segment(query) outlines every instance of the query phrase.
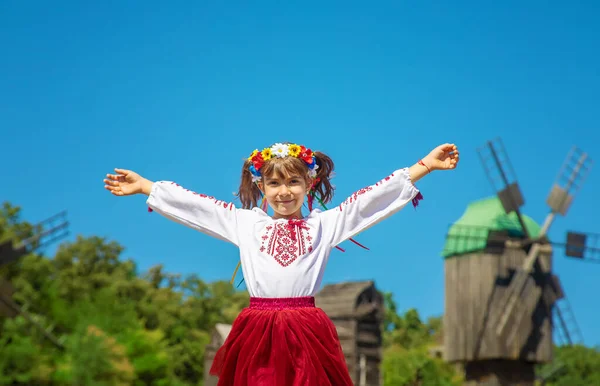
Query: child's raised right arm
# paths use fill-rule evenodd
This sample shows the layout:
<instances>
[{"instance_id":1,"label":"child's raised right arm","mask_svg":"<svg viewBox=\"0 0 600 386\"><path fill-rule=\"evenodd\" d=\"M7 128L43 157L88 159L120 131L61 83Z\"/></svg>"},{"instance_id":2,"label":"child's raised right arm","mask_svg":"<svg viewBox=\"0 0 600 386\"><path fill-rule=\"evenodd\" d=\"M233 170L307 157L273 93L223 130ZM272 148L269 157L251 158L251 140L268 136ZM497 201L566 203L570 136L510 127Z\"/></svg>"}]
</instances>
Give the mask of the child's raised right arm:
<instances>
[{"instance_id":1,"label":"child's raised right arm","mask_svg":"<svg viewBox=\"0 0 600 386\"><path fill-rule=\"evenodd\" d=\"M131 171L122 169L115 169L117 175L108 174L104 181L106 189L116 196L123 196L137 194L143 194L147 196L147 203L149 210L154 211L171 220L219 239L238 245L238 210L233 204L218 200L213 197L203 194L199 194L184 188L173 182L165 181L153 182Z\"/></svg>"},{"instance_id":2,"label":"child's raised right arm","mask_svg":"<svg viewBox=\"0 0 600 386\"><path fill-rule=\"evenodd\" d=\"M357 191L337 207L326 211L322 213L322 219L328 223L329 238L333 247L378 223L404 208L410 201L415 205L422 196L414 184L432 170L450 170L455 168L459 160L459 152L454 144L443 144L433 149L425 159L411 166L397 170L389 176L375 184Z\"/></svg>"}]
</instances>

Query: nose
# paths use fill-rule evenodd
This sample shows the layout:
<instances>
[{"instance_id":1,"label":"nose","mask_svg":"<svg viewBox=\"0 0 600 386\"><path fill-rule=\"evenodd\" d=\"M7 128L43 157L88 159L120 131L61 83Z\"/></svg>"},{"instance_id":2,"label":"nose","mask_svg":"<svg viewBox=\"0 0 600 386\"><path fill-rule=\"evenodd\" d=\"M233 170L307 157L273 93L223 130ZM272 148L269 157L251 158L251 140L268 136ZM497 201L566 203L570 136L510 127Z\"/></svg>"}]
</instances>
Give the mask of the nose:
<instances>
[{"instance_id":1,"label":"nose","mask_svg":"<svg viewBox=\"0 0 600 386\"><path fill-rule=\"evenodd\" d=\"M285 195L289 194L291 190L289 188L287 185L288 184L282 184L280 189L279 191L279 195L285 196Z\"/></svg>"}]
</instances>

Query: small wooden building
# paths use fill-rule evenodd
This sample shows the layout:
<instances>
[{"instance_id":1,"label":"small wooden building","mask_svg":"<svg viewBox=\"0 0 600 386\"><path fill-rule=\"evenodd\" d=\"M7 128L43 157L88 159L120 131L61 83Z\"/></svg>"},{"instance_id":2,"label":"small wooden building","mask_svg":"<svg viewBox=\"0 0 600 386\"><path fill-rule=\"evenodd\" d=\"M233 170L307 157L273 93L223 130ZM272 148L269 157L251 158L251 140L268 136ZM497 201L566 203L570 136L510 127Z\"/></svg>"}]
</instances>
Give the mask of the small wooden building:
<instances>
[{"instance_id":1,"label":"small wooden building","mask_svg":"<svg viewBox=\"0 0 600 386\"><path fill-rule=\"evenodd\" d=\"M380 365L382 358L382 324L385 312L382 295L378 292L373 281L366 281L362 282L346 282L324 286L322 290L316 295L316 305L324 310L336 326L342 347L351 376L356 386L379 386L381 382Z\"/></svg>"},{"instance_id":2,"label":"small wooden building","mask_svg":"<svg viewBox=\"0 0 600 386\"><path fill-rule=\"evenodd\" d=\"M445 265L444 359L449 362L462 365L468 385L534 385L534 365L552 361L552 300L546 296L547 278L551 276L551 246L543 245L539 256L544 262L534 276L534 285L524 291L518 305L527 311L522 319L510 320L509 335L499 337L490 316L498 314L500 300L504 294L515 270L521 267L527 255L527 247L521 244L520 226L514 214L506 215L498 199L494 197L472 203L459 221L450 228L444 251ZM535 237L541 228L530 218L524 215L524 220L530 234Z\"/></svg>"},{"instance_id":3,"label":"small wooden building","mask_svg":"<svg viewBox=\"0 0 600 386\"><path fill-rule=\"evenodd\" d=\"M335 325L351 376L356 386L381 386L380 363L382 359L382 325L384 314L383 296L376 290L373 280L363 282L346 282L324 286L315 298L316 306L321 308L328 315ZM205 357L205 386L217 386L217 378L208 373L216 352L220 348L231 329L231 325L217 324L213 332L210 344L206 346Z\"/></svg>"}]
</instances>

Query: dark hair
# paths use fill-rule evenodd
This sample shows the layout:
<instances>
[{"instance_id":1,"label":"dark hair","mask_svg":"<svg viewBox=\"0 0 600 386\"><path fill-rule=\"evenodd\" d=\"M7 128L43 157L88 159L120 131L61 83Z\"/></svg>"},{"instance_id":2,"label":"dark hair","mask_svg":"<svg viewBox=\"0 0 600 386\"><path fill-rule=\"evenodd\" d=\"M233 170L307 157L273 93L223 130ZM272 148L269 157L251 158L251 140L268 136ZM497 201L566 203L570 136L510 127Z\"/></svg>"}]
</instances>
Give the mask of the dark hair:
<instances>
[{"instance_id":1,"label":"dark hair","mask_svg":"<svg viewBox=\"0 0 600 386\"><path fill-rule=\"evenodd\" d=\"M313 194L324 204L330 202L333 197L334 189L330 181L330 176L334 169L334 164L331 158L322 152L313 152L318 166L317 170L317 174L313 181ZM294 157L273 157L265 162L260 171L263 179L266 176L271 176L275 175L280 178L284 178L286 175L297 173L304 176L308 179L308 166L302 159ZM242 169L241 181L236 195L240 200L243 208L248 209L258 206L259 201L262 197L262 193L252 178L252 174L249 169L251 161L245 159Z\"/></svg>"}]
</instances>

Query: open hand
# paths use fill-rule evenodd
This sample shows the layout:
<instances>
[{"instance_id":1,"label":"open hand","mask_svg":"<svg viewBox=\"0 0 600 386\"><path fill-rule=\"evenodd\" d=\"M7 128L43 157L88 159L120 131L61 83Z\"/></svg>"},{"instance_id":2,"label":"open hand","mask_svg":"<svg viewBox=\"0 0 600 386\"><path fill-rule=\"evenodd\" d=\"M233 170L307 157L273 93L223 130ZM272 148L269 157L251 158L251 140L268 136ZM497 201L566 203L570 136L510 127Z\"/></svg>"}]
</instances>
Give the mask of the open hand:
<instances>
[{"instance_id":1,"label":"open hand","mask_svg":"<svg viewBox=\"0 0 600 386\"><path fill-rule=\"evenodd\" d=\"M105 188L114 195L119 196L124 196L142 193L144 179L138 174L132 171L115 168L116 174L107 174L106 179L104 178Z\"/></svg>"},{"instance_id":2,"label":"open hand","mask_svg":"<svg viewBox=\"0 0 600 386\"><path fill-rule=\"evenodd\" d=\"M428 154L423 160L429 169L434 170L448 170L455 169L459 161L459 152L456 145L447 143L441 145L437 147Z\"/></svg>"}]
</instances>

